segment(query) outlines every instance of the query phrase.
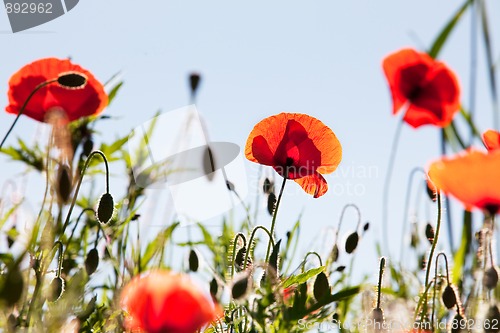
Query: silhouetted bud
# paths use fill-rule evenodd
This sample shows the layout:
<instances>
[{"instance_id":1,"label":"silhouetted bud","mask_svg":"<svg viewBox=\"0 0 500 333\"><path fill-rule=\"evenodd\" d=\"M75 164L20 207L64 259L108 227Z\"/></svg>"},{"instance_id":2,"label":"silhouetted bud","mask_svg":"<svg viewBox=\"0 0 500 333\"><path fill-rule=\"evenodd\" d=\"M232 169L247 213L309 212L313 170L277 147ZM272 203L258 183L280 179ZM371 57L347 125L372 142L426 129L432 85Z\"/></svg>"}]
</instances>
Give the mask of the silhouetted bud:
<instances>
[{"instance_id":1,"label":"silhouetted bud","mask_svg":"<svg viewBox=\"0 0 500 333\"><path fill-rule=\"evenodd\" d=\"M85 140L83 144L83 151L82 151L85 156L89 156L92 152L94 147L94 143L92 139L90 137L86 139Z\"/></svg>"},{"instance_id":2,"label":"silhouetted bud","mask_svg":"<svg viewBox=\"0 0 500 333\"><path fill-rule=\"evenodd\" d=\"M196 94L201 78L200 74L196 73L191 73L189 77L189 81L191 90L191 94L194 96Z\"/></svg>"},{"instance_id":3,"label":"silhouetted bud","mask_svg":"<svg viewBox=\"0 0 500 333\"><path fill-rule=\"evenodd\" d=\"M483 280L483 284L485 288L489 289L493 289L497 286L499 277L498 278L498 273L495 267L491 266L493 267L488 268L484 273Z\"/></svg>"},{"instance_id":4,"label":"silhouetted bud","mask_svg":"<svg viewBox=\"0 0 500 333\"><path fill-rule=\"evenodd\" d=\"M383 310L380 308L374 308L371 313L371 317L375 323L381 323L384 321L384 317Z\"/></svg>"},{"instance_id":5,"label":"silhouetted bud","mask_svg":"<svg viewBox=\"0 0 500 333\"><path fill-rule=\"evenodd\" d=\"M212 150L207 144L205 151L204 150L203 163L204 173L210 182L211 181L212 181L215 175L216 168L215 163L215 158ZM229 184L226 183L226 185L229 189ZM234 191L234 187L233 185L233 189Z\"/></svg>"},{"instance_id":6,"label":"silhouetted bud","mask_svg":"<svg viewBox=\"0 0 500 333\"><path fill-rule=\"evenodd\" d=\"M272 182L267 178L265 178L263 185L263 191L265 194L269 194L273 192L274 190L274 186Z\"/></svg>"},{"instance_id":7,"label":"silhouetted bud","mask_svg":"<svg viewBox=\"0 0 500 333\"><path fill-rule=\"evenodd\" d=\"M235 187L233 183L228 180L226 181L226 185L229 191L233 191L233 192L235 191Z\"/></svg>"},{"instance_id":8,"label":"silhouetted bud","mask_svg":"<svg viewBox=\"0 0 500 333\"><path fill-rule=\"evenodd\" d=\"M280 248L281 240L279 240L274 246L271 254L269 258L269 267L273 268L275 273L277 274L278 270L278 261Z\"/></svg>"},{"instance_id":9,"label":"silhouetted bud","mask_svg":"<svg viewBox=\"0 0 500 333\"><path fill-rule=\"evenodd\" d=\"M467 321L463 316L458 313L454 316L454 317L451 323L451 333L458 333L469 332L467 328Z\"/></svg>"},{"instance_id":10,"label":"silhouetted bud","mask_svg":"<svg viewBox=\"0 0 500 333\"><path fill-rule=\"evenodd\" d=\"M425 231L426 238L427 238L430 244L432 244L434 240L435 234L433 226L429 223L427 223Z\"/></svg>"},{"instance_id":11,"label":"silhouetted bud","mask_svg":"<svg viewBox=\"0 0 500 333\"><path fill-rule=\"evenodd\" d=\"M498 326L500 322L500 312L497 306L493 305L489 307L485 320L486 319L483 324L484 330L485 333L497 333L499 332L499 328Z\"/></svg>"},{"instance_id":12,"label":"silhouetted bud","mask_svg":"<svg viewBox=\"0 0 500 333\"><path fill-rule=\"evenodd\" d=\"M339 254L339 249L337 244L334 244L333 249L332 247L331 256L330 254L332 262L336 262L338 260Z\"/></svg>"},{"instance_id":13,"label":"silhouetted bud","mask_svg":"<svg viewBox=\"0 0 500 333\"><path fill-rule=\"evenodd\" d=\"M351 253L356 249L359 241L359 236L357 232L355 232L348 236L348 237L346 241L345 248L346 252L350 254Z\"/></svg>"},{"instance_id":14,"label":"silhouetted bud","mask_svg":"<svg viewBox=\"0 0 500 333\"><path fill-rule=\"evenodd\" d=\"M273 215L275 209L276 201L276 197L274 193L270 193L268 197L267 208L270 215Z\"/></svg>"},{"instance_id":15,"label":"silhouetted bud","mask_svg":"<svg viewBox=\"0 0 500 333\"><path fill-rule=\"evenodd\" d=\"M236 264L238 268L242 269L244 266L244 262L246 254L246 248L243 247L239 249L235 257L235 266ZM250 257L247 258L250 259Z\"/></svg>"},{"instance_id":16,"label":"silhouetted bud","mask_svg":"<svg viewBox=\"0 0 500 333\"><path fill-rule=\"evenodd\" d=\"M426 183L426 189L428 196L432 201L436 201L436 190L433 184L428 181Z\"/></svg>"},{"instance_id":17,"label":"silhouetted bud","mask_svg":"<svg viewBox=\"0 0 500 333\"><path fill-rule=\"evenodd\" d=\"M443 303L447 309L452 309L457 304L457 300L456 296L455 291L450 285L447 285L444 290L442 294L442 299Z\"/></svg>"},{"instance_id":18,"label":"silhouetted bud","mask_svg":"<svg viewBox=\"0 0 500 333\"><path fill-rule=\"evenodd\" d=\"M93 274L96 270L98 266L99 262L99 256L98 252L96 248L92 248L88 253L85 260L85 265L86 271L89 276Z\"/></svg>"},{"instance_id":19,"label":"silhouetted bud","mask_svg":"<svg viewBox=\"0 0 500 333\"><path fill-rule=\"evenodd\" d=\"M247 275L243 275L235 280L232 286L231 291L232 297L235 299L239 299L243 297L246 293L248 289L250 277Z\"/></svg>"},{"instance_id":20,"label":"silhouetted bud","mask_svg":"<svg viewBox=\"0 0 500 333\"><path fill-rule=\"evenodd\" d=\"M216 279L214 277L210 283L210 293L214 299L217 295L218 291L218 283Z\"/></svg>"},{"instance_id":21,"label":"silhouetted bud","mask_svg":"<svg viewBox=\"0 0 500 333\"><path fill-rule=\"evenodd\" d=\"M195 250L193 249L191 249L189 255L189 267L190 271L196 272L198 270L199 266L199 261L198 256Z\"/></svg>"},{"instance_id":22,"label":"silhouetted bud","mask_svg":"<svg viewBox=\"0 0 500 333\"><path fill-rule=\"evenodd\" d=\"M338 324L339 319L339 315L336 311L332 316L332 323L334 324Z\"/></svg>"},{"instance_id":23,"label":"silhouetted bud","mask_svg":"<svg viewBox=\"0 0 500 333\"><path fill-rule=\"evenodd\" d=\"M67 73L62 73L58 76L57 81L59 85L67 89L80 89L84 88L87 82L87 79L85 75L81 73L75 72L65 72Z\"/></svg>"},{"instance_id":24,"label":"silhouetted bud","mask_svg":"<svg viewBox=\"0 0 500 333\"><path fill-rule=\"evenodd\" d=\"M101 196L97 209L97 217L98 221L104 224L108 223L111 219L113 215L114 209L114 203L113 198L110 193L106 193Z\"/></svg>"},{"instance_id":25,"label":"silhouetted bud","mask_svg":"<svg viewBox=\"0 0 500 333\"><path fill-rule=\"evenodd\" d=\"M345 270L346 266L342 265L340 267L339 265L336 269L337 272L343 272Z\"/></svg>"},{"instance_id":26,"label":"silhouetted bud","mask_svg":"<svg viewBox=\"0 0 500 333\"><path fill-rule=\"evenodd\" d=\"M24 280L22 275L18 267L13 267L15 268L10 269L7 273L0 277L0 284L1 288L0 293L0 303L4 303L8 307L15 305L21 298L24 287Z\"/></svg>"},{"instance_id":27,"label":"silhouetted bud","mask_svg":"<svg viewBox=\"0 0 500 333\"><path fill-rule=\"evenodd\" d=\"M60 298L64 292L65 284L64 280L60 277L55 277L51 282L49 286L48 291L47 300L50 302L55 302L60 299Z\"/></svg>"},{"instance_id":28,"label":"silhouetted bud","mask_svg":"<svg viewBox=\"0 0 500 333\"><path fill-rule=\"evenodd\" d=\"M316 277L313 288L313 293L316 300L316 301L320 301L323 298L330 294L330 287L328 279L325 273L321 271Z\"/></svg>"},{"instance_id":29,"label":"silhouetted bud","mask_svg":"<svg viewBox=\"0 0 500 333\"><path fill-rule=\"evenodd\" d=\"M73 184L73 180L72 173L69 167L64 164L60 164L57 171L56 186L56 190L59 202L65 204L69 202Z\"/></svg>"},{"instance_id":30,"label":"silhouetted bud","mask_svg":"<svg viewBox=\"0 0 500 333\"><path fill-rule=\"evenodd\" d=\"M370 223L368 222L366 222L363 227L364 232L368 231L370 226Z\"/></svg>"}]
</instances>

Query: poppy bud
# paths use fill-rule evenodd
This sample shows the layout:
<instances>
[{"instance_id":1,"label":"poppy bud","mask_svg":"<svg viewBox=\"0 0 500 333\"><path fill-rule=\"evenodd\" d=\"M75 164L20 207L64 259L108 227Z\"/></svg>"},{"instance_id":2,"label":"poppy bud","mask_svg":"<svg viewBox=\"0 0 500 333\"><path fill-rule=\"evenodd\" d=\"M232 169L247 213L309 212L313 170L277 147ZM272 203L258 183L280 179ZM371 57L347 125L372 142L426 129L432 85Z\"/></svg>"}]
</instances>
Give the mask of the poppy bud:
<instances>
[{"instance_id":1,"label":"poppy bud","mask_svg":"<svg viewBox=\"0 0 500 333\"><path fill-rule=\"evenodd\" d=\"M457 300L455 292L453 288L451 285L447 285L444 290L442 294L442 300L447 309L452 309L457 304Z\"/></svg>"},{"instance_id":2,"label":"poppy bud","mask_svg":"<svg viewBox=\"0 0 500 333\"><path fill-rule=\"evenodd\" d=\"M229 191L233 191L233 192L235 191L235 187L233 183L228 180L226 181L226 185Z\"/></svg>"},{"instance_id":3,"label":"poppy bud","mask_svg":"<svg viewBox=\"0 0 500 333\"><path fill-rule=\"evenodd\" d=\"M243 268L246 254L246 248L243 247L239 249L235 257L235 263L240 269ZM249 256L248 258L250 258Z\"/></svg>"},{"instance_id":4,"label":"poppy bud","mask_svg":"<svg viewBox=\"0 0 500 333\"><path fill-rule=\"evenodd\" d=\"M83 144L83 153L85 156L89 156L92 152L94 147L94 143L92 139L90 137L86 139L85 140Z\"/></svg>"},{"instance_id":5,"label":"poppy bud","mask_svg":"<svg viewBox=\"0 0 500 333\"><path fill-rule=\"evenodd\" d=\"M62 73L58 76L57 81L60 86L67 89L80 89L84 88L87 82L87 78L84 74L76 72L65 72L67 73Z\"/></svg>"},{"instance_id":6,"label":"poppy bud","mask_svg":"<svg viewBox=\"0 0 500 333\"><path fill-rule=\"evenodd\" d=\"M332 323L337 324L338 324L339 316L339 315L336 311L332 316Z\"/></svg>"},{"instance_id":7,"label":"poppy bud","mask_svg":"<svg viewBox=\"0 0 500 333\"><path fill-rule=\"evenodd\" d=\"M320 301L323 298L330 294L330 287L328 279L325 273L321 271L316 277L313 288L313 293L316 300L316 301Z\"/></svg>"},{"instance_id":8,"label":"poppy bud","mask_svg":"<svg viewBox=\"0 0 500 333\"><path fill-rule=\"evenodd\" d=\"M371 313L371 317L375 323L381 323L384 321L384 317L383 310L380 308L374 308Z\"/></svg>"},{"instance_id":9,"label":"poppy bud","mask_svg":"<svg viewBox=\"0 0 500 333\"><path fill-rule=\"evenodd\" d=\"M72 189L72 174L70 169L67 165L63 164L58 167L56 182L56 190L58 198L61 203L65 204L69 202Z\"/></svg>"},{"instance_id":10,"label":"poppy bud","mask_svg":"<svg viewBox=\"0 0 500 333\"><path fill-rule=\"evenodd\" d=\"M96 248L92 248L88 253L85 260L85 267L86 271L89 276L93 274L96 270L98 266L99 262L99 257L98 252Z\"/></svg>"},{"instance_id":11,"label":"poppy bud","mask_svg":"<svg viewBox=\"0 0 500 333\"><path fill-rule=\"evenodd\" d=\"M195 250L191 249L189 255L189 260L188 258L189 266L189 270L193 272L195 272L198 270L199 266L199 260L197 254Z\"/></svg>"},{"instance_id":12,"label":"poppy bud","mask_svg":"<svg viewBox=\"0 0 500 333\"><path fill-rule=\"evenodd\" d=\"M273 215L275 209L276 201L276 197L274 193L270 193L268 197L267 208L270 215Z\"/></svg>"},{"instance_id":13,"label":"poppy bud","mask_svg":"<svg viewBox=\"0 0 500 333\"><path fill-rule=\"evenodd\" d=\"M468 332L467 327L467 322L466 320L461 314L457 313L453 319L451 323L451 333L457 333Z\"/></svg>"},{"instance_id":14,"label":"poppy bud","mask_svg":"<svg viewBox=\"0 0 500 333\"><path fill-rule=\"evenodd\" d=\"M50 302L55 302L59 300L63 293L64 292L65 284L64 280L59 276L59 277L54 278L50 283L48 292L47 299Z\"/></svg>"},{"instance_id":15,"label":"poppy bud","mask_svg":"<svg viewBox=\"0 0 500 333\"><path fill-rule=\"evenodd\" d=\"M189 77L189 81L192 95L195 95L199 85L201 78L200 74L196 73L191 73Z\"/></svg>"},{"instance_id":16,"label":"poppy bud","mask_svg":"<svg viewBox=\"0 0 500 333\"><path fill-rule=\"evenodd\" d=\"M277 274L278 269L278 265L279 253L281 242L281 238L274 246L271 254L269 258L269 267L273 268L274 269L273 271Z\"/></svg>"},{"instance_id":17,"label":"poppy bud","mask_svg":"<svg viewBox=\"0 0 500 333\"><path fill-rule=\"evenodd\" d=\"M246 293L247 292L250 278L250 276L246 275L245 275L235 280L231 289L231 293L233 298L235 299L239 299L243 297Z\"/></svg>"},{"instance_id":18,"label":"poppy bud","mask_svg":"<svg viewBox=\"0 0 500 333\"><path fill-rule=\"evenodd\" d=\"M359 241L359 236L357 232L355 232L348 236L348 237L346 241L345 248L346 252L350 254L351 253L356 249Z\"/></svg>"},{"instance_id":19,"label":"poppy bud","mask_svg":"<svg viewBox=\"0 0 500 333\"><path fill-rule=\"evenodd\" d=\"M342 265L340 267L339 265L336 269L336 271L341 273L342 272L345 270L346 266Z\"/></svg>"},{"instance_id":20,"label":"poppy bud","mask_svg":"<svg viewBox=\"0 0 500 333\"><path fill-rule=\"evenodd\" d=\"M363 227L363 231L365 232L369 230L370 224L369 222L366 222Z\"/></svg>"},{"instance_id":21,"label":"poppy bud","mask_svg":"<svg viewBox=\"0 0 500 333\"><path fill-rule=\"evenodd\" d=\"M218 291L218 283L216 279L214 277L210 283L210 293L214 299L217 295Z\"/></svg>"},{"instance_id":22,"label":"poppy bud","mask_svg":"<svg viewBox=\"0 0 500 333\"><path fill-rule=\"evenodd\" d=\"M495 267L492 266L484 272L483 280L483 284L485 288L489 289L493 289L497 286L499 277L498 278L498 273Z\"/></svg>"},{"instance_id":23,"label":"poppy bud","mask_svg":"<svg viewBox=\"0 0 500 333\"><path fill-rule=\"evenodd\" d=\"M97 218L99 222L104 224L108 223L111 219L114 211L114 203L113 198L110 193L106 193L101 196L97 209Z\"/></svg>"},{"instance_id":24,"label":"poppy bud","mask_svg":"<svg viewBox=\"0 0 500 333\"><path fill-rule=\"evenodd\" d=\"M273 183L267 178L265 178L263 185L263 190L264 194L269 194L273 192L274 188Z\"/></svg>"},{"instance_id":25,"label":"poppy bud","mask_svg":"<svg viewBox=\"0 0 500 333\"><path fill-rule=\"evenodd\" d=\"M484 332L487 333L497 333L498 331L498 325L500 322L500 312L497 306L493 305L489 307L484 324ZM485 324L488 323L489 325Z\"/></svg>"},{"instance_id":26,"label":"poppy bud","mask_svg":"<svg viewBox=\"0 0 500 333\"><path fill-rule=\"evenodd\" d=\"M24 287L24 282L23 277L18 267L14 267L7 272L1 279L0 282L1 287L0 294L0 304L3 303L9 307L15 305L20 299L22 295Z\"/></svg>"},{"instance_id":27,"label":"poppy bud","mask_svg":"<svg viewBox=\"0 0 500 333\"><path fill-rule=\"evenodd\" d=\"M430 200L432 201L436 201L436 190L433 184L430 183L430 181L427 181L426 184L426 191Z\"/></svg>"},{"instance_id":28,"label":"poppy bud","mask_svg":"<svg viewBox=\"0 0 500 333\"><path fill-rule=\"evenodd\" d=\"M337 243L336 245L335 243L332 249L330 257L331 257L332 262L336 262L337 261L339 256L339 251Z\"/></svg>"},{"instance_id":29,"label":"poppy bud","mask_svg":"<svg viewBox=\"0 0 500 333\"><path fill-rule=\"evenodd\" d=\"M431 245L433 245L432 244L434 240L435 234L434 229L430 223L427 223L425 233L426 237Z\"/></svg>"},{"instance_id":30,"label":"poppy bud","mask_svg":"<svg viewBox=\"0 0 500 333\"><path fill-rule=\"evenodd\" d=\"M204 173L210 182L211 181L212 181L215 175L216 168L215 165L215 161L213 153L211 148L207 145L205 150L204 152L203 161L203 165ZM229 184L226 183L226 185L229 189Z\"/></svg>"}]
</instances>

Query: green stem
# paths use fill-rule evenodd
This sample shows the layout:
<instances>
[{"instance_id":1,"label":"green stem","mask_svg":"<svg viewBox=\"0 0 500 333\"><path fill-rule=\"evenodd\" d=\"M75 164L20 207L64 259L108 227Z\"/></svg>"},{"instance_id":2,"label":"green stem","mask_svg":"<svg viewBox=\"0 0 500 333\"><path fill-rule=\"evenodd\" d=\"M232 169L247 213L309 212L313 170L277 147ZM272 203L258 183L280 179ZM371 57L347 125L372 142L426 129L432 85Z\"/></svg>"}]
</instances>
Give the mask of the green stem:
<instances>
[{"instance_id":1,"label":"green stem","mask_svg":"<svg viewBox=\"0 0 500 333\"><path fill-rule=\"evenodd\" d=\"M248 249L245 256L243 270L245 270L247 265L248 259L252 244L253 240L255 236L256 231L260 229L265 231L269 237L270 242L271 242L273 247L274 247L274 243L271 232L266 228L264 226L258 225L260 226L256 226L252 231L248 244Z\"/></svg>"},{"instance_id":2,"label":"green stem","mask_svg":"<svg viewBox=\"0 0 500 333\"><path fill-rule=\"evenodd\" d=\"M275 226L277 214L280 204L284 190L287 178L288 177L283 177L283 181L281 187L274 212L271 224L270 234L271 234L270 240L268 243L267 251L266 253L265 262L268 262L271 249L271 243L273 240L273 238Z\"/></svg>"},{"instance_id":3,"label":"green stem","mask_svg":"<svg viewBox=\"0 0 500 333\"><path fill-rule=\"evenodd\" d=\"M81 172L81 175L78 182L68 213L64 224L62 230L61 234L63 234L69 223L72 212L75 205L76 201L83 178L86 171L92 159L95 155L100 155L103 159L106 169L106 193L109 193L109 168L108 163L106 157L104 153L98 150L96 150L89 155Z\"/></svg>"},{"instance_id":4,"label":"green stem","mask_svg":"<svg viewBox=\"0 0 500 333\"><path fill-rule=\"evenodd\" d=\"M57 78L49 80L48 80L41 83L34 88L34 89L27 98L22 106L15 119L0 144L0 149L2 148L6 140L10 134L17 122L21 115L23 114L28 103L36 92L37 92L42 88L57 81Z\"/></svg>"},{"instance_id":5,"label":"green stem","mask_svg":"<svg viewBox=\"0 0 500 333\"><path fill-rule=\"evenodd\" d=\"M233 244L232 254L231 265L231 279L234 275L234 270L236 252L236 248L238 241L238 240L240 237L243 241L243 248L246 248L246 239L243 233L237 233L234 239Z\"/></svg>"},{"instance_id":6,"label":"green stem","mask_svg":"<svg viewBox=\"0 0 500 333\"><path fill-rule=\"evenodd\" d=\"M324 265L323 264L321 257L318 253L314 251L309 251L305 256L303 261L302 262L302 272L304 272L305 265L309 256L310 255L314 255L318 258L320 265L320 267Z\"/></svg>"}]
</instances>

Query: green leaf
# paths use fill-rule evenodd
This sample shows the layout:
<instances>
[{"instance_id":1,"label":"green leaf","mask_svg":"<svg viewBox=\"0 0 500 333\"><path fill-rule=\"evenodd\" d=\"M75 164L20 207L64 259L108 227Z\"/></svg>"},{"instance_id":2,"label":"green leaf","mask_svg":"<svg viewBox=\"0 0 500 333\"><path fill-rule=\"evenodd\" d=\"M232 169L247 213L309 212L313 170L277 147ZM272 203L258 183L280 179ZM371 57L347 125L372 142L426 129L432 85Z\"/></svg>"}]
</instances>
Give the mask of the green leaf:
<instances>
[{"instance_id":1,"label":"green leaf","mask_svg":"<svg viewBox=\"0 0 500 333\"><path fill-rule=\"evenodd\" d=\"M473 0L466 0L465 2L453 16L450 20L444 27L439 34L433 43L428 53L432 58L437 58L437 57L443 46L447 40L450 34L453 30L455 26L462 16L468 7L468 6L472 4Z\"/></svg>"},{"instance_id":2,"label":"green leaf","mask_svg":"<svg viewBox=\"0 0 500 333\"><path fill-rule=\"evenodd\" d=\"M122 86L123 86L124 82L122 81L121 81L115 85L110 91L108 95L108 106L110 105L116 96L116 95Z\"/></svg>"},{"instance_id":3,"label":"green leaf","mask_svg":"<svg viewBox=\"0 0 500 333\"><path fill-rule=\"evenodd\" d=\"M172 235L174 231L180 224L179 222L175 222L160 233L157 236L154 240L149 243L141 259L141 271L146 268L149 263L154 257L156 254L160 253L161 249L165 246L165 242L169 240Z\"/></svg>"},{"instance_id":4,"label":"green leaf","mask_svg":"<svg viewBox=\"0 0 500 333\"><path fill-rule=\"evenodd\" d=\"M22 201L18 202L20 203L17 203L10 208L0 219L0 230L6 222L7 222L10 217L17 209L22 203Z\"/></svg>"},{"instance_id":5,"label":"green leaf","mask_svg":"<svg viewBox=\"0 0 500 333\"><path fill-rule=\"evenodd\" d=\"M287 288L295 284L301 284L306 282L310 279L314 277L325 270L325 266L321 266L321 267L311 269L303 273L293 276L290 277L283 282L283 288Z\"/></svg>"}]
</instances>

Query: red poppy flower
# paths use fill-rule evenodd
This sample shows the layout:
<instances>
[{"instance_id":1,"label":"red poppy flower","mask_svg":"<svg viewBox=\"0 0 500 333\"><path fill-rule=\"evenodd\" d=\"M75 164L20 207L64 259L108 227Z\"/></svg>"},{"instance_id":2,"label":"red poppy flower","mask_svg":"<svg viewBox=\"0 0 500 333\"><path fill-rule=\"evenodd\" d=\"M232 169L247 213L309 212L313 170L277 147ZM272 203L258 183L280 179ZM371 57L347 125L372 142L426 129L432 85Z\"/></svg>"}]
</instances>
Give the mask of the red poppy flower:
<instances>
[{"instance_id":1,"label":"red poppy flower","mask_svg":"<svg viewBox=\"0 0 500 333\"><path fill-rule=\"evenodd\" d=\"M328 188L327 183L321 174L332 173L337 167L341 160L342 154L342 148L337 138L331 129L317 119L304 114L290 113L282 113L267 118L261 121L253 128L246 142L245 155L250 161L273 167L283 177L294 180L307 192L316 198L326 193Z\"/></svg>"},{"instance_id":2,"label":"red poppy flower","mask_svg":"<svg viewBox=\"0 0 500 333\"><path fill-rule=\"evenodd\" d=\"M36 92L31 99L24 110L24 114L36 120L41 122L45 121L47 112L52 109L62 109L70 122L82 117L100 114L108 102L108 98L103 86L90 72L75 64L66 59L47 58L36 61L23 67L10 78L8 95L9 101L9 105L5 108L8 113L18 114L22 106L35 87L43 82L57 78L63 73L74 72L81 74L86 77L87 81L85 87L78 89L70 89L63 87L56 83L50 84Z\"/></svg>"},{"instance_id":3,"label":"red poppy flower","mask_svg":"<svg viewBox=\"0 0 500 333\"><path fill-rule=\"evenodd\" d=\"M121 306L127 313L125 319L125 327L128 331L154 333L166 332L175 333L194 333L207 323L216 319L218 312L214 304L203 295L202 291L185 276L166 271L154 271L134 278L126 285L121 294Z\"/></svg>"},{"instance_id":4,"label":"red poppy flower","mask_svg":"<svg viewBox=\"0 0 500 333\"><path fill-rule=\"evenodd\" d=\"M411 49L403 49L386 57L383 61L383 68L391 91L393 102L393 114L397 113L401 108L406 107L404 121L415 128L429 124L445 128L451 121L454 115L460 109L460 91L457 79L452 71L443 63L435 60L425 53L421 53Z\"/></svg>"},{"instance_id":5,"label":"red poppy flower","mask_svg":"<svg viewBox=\"0 0 500 333\"><path fill-rule=\"evenodd\" d=\"M483 133L482 137L484 145L485 145L489 152L490 151L495 150L499 150L500 148L500 133L494 130L487 130L487 131Z\"/></svg>"},{"instance_id":6,"label":"red poppy flower","mask_svg":"<svg viewBox=\"0 0 500 333\"><path fill-rule=\"evenodd\" d=\"M431 180L437 188L455 197L465 205L466 209L470 210L474 207L488 211L492 214L496 214L500 208L500 151L492 151L488 153L475 150L470 150L451 158L446 157L431 164L428 173Z\"/></svg>"}]
</instances>

